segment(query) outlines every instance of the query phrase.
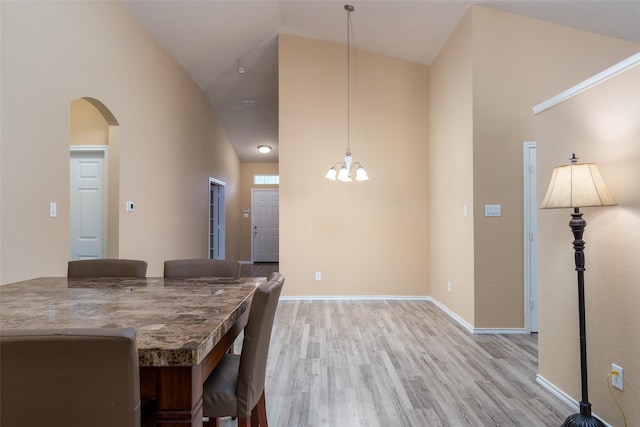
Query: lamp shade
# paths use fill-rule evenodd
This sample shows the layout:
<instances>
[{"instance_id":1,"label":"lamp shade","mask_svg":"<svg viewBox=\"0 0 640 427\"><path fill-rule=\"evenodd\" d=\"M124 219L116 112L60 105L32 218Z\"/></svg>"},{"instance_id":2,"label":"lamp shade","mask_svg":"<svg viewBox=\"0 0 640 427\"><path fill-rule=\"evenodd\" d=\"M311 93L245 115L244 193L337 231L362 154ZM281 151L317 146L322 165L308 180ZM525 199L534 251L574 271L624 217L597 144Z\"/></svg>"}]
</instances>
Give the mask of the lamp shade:
<instances>
[{"instance_id":1,"label":"lamp shade","mask_svg":"<svg viewBox=\"0 0 640 427\"><path fill-rule=\"evenodd\" d=\"M543 209L609 206L618 205L609 192L599 172L597 165L593 163L575 163L567 165L554 167L551 179L546 195L540 207Z\"/></svg>"}]
</instances>

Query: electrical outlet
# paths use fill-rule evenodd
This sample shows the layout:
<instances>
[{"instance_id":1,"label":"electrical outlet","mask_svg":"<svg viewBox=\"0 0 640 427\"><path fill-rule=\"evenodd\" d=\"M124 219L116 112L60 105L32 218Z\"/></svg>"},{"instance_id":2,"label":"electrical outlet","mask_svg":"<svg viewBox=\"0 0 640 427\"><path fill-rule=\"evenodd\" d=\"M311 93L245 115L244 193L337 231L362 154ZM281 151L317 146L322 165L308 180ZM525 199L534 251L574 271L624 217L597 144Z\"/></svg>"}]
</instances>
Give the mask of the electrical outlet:
<instances>
[{"instance_id":1,"label":"electrical outlet","mask_svg":"<svg viewBox=\"0 0 640 427\"><path fill-rule=\"evenodd\" d=\"M321 272L316 272L315 275L315 279L316 281L320 281L321 279Z\"/></svg>"},{"instance_id":2,"label":"electrical outlet","mask_svg":"<svg viewBox=\"0 0 640 427\"><path fill-rule=\"evenodd\" d=\"M613 372L617 372L617 375L612 373L611 376L611 382L612 386L619 389L620 390L624 390L624 385L623 368L613 363L612 364L611 371Z\"/></svg>"},{"instance_id":3,"label":"electrical outlet","mask_svg":"<svg viewBox=\"0 0 640 427\"><path fill-rule=\"evenodd\" d=\"M450 282L448 282L448 292L451 293L452 291L452 283Z\"/></svg>"}]
</instances>

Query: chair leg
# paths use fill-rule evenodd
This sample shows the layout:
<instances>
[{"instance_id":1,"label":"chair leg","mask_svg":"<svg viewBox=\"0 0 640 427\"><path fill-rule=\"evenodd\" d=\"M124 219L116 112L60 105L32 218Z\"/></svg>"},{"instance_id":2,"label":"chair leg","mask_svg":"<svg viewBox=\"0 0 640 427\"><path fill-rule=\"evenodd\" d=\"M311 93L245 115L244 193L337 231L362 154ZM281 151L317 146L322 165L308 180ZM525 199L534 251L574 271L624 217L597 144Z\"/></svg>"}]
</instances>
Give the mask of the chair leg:
<instances>
[{"instance_id":1,"label":"chair leg","mask_svg":"<svg viewBox=\"0 0 640 427\"><path fill-rule=\"evenodd\" d=\"M264 389L255 407L252 412L252 419L255 413L258 422L259 423L252 427L257 427L259 424L259 427L268 427L266 408L265 391L264 393Z\"/></svg>"},{"instance_id":2,"label":"chair leg","mask_svg":"<svg viewBox=\"0 0 640 427\"><path fill-rule=\"evenodd\" d=\"M237 422L238 427L251 427L251 417L239 417L238 420L238 424Z\"/></svg>"}]
</instances>

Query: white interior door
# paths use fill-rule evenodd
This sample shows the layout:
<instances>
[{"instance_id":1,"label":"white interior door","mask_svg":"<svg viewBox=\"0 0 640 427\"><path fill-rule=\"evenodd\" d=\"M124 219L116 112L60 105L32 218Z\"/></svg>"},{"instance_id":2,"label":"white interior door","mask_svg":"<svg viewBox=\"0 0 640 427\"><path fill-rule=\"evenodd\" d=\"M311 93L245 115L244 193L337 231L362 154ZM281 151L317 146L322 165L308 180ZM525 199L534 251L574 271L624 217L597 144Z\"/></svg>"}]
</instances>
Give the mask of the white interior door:
<instances>
[{"instance_id":1,"label":"white interior door","mask_svg":"<svg viewBox=\"0 0 640 427\"><path fill-rule=\"evenodd\" d=\"M525 327L531 332L538 332L538 273L537 250L537 220L536 175L536 149L535 142L524 142L524 161L523 165L524 171L524 230L525 276L524 280L525 290Z\"/></svg>"},{"instance_id":2,"label":"white interior door","mask_svg":"<svg viewBox=\"0 0 640 427\"><path fill-rule=\"evenodd\" d=\"M253 262L279 262L279 189L254 189L252 192L253 232Z\"/></svg>"},{"instance_id":3,"label":"white interior door","mask_svg":"<svg viewBox=\"0 0 640 427\"><path fill-rule=\"evenodd\" d=\"M70 260L104 258L107 252L107 190L105 150L87 150L79 147L77 150L72 148L70 159Z\"/></svg>"}]
</instances>

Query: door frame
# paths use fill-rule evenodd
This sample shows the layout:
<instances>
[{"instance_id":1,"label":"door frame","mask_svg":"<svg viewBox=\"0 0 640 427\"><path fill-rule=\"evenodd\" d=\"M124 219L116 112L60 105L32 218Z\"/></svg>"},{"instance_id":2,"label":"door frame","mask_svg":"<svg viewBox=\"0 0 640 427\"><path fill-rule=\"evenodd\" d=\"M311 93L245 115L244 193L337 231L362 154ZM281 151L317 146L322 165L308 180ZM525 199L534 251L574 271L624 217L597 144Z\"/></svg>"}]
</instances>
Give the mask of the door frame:
<instances>
[{"instance_id":1,"label":"door frame","mask_svg":"<svg viewBox=\"0 0 640 427\"><path fill-rule=\"evenodd\" d=\"M210 177L209 176L208 185L208 227L207 244L208 248L207 253L208 258L212 259L225 259L226 247L226 185L223 181ZM212 205L212 187L214 186L219 187L219 191L221 192L219 199L221 203L218 208L219 214L217 217L213 214ZM212 246L212 234L214 239L218 242L218 248L217 258L216 257L215 250ZM212 225L214 221L218 221L213 225L218 229L218 233L212 233Z\"/></svg>"},{"instance_id":2,"label":"door frame","mask_svg":"<svg viewBox=\"0 0 640 427\"><path fill-rule=\"evenodd\" d=\"M538 299L537 266L537 252L531 250L531 241L537 240L537 203L532 203L532 198L536 201L536 194L532 194L531 188L536 189L536 168L532 166L531 153L531 149L536 150L536 143L532 141L525 141L523 144L523 215L524 225L523 229L524 259L524 326L527 333L538 332L538 322L533 320L535 314L535 319L538 319L539 310ZM534 271L536 279L535 284L532 278Z\"/></svg>"},{"instance_id":3,"label":"door frame","mask_svg":"<svg viewBox=\"0 0 640 427\"><path fill-rule=\"evenodd\" d=\"M102 177L103 193L103 233L103 258L108 257L109 239L109 231L108 227L109 219L109 177L108 173L109 169L108 150L108 145L70 145L69 162L75 153L101 153L103 157ZM69 221L71 221L71 194L69 194ZM70 245L69 250L71 247L71 224L69 223L70 227L69 232ZM71 168L69 164L69 182L71 178ZM70 249L69 255L71 259L71 251Z\"/></svg>"}]
</instances>

